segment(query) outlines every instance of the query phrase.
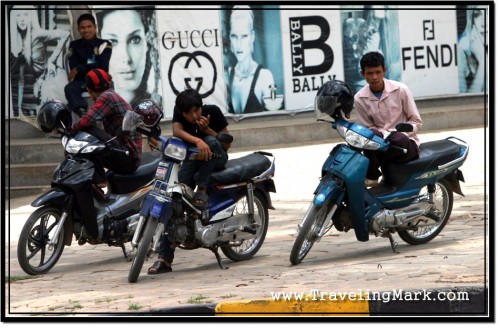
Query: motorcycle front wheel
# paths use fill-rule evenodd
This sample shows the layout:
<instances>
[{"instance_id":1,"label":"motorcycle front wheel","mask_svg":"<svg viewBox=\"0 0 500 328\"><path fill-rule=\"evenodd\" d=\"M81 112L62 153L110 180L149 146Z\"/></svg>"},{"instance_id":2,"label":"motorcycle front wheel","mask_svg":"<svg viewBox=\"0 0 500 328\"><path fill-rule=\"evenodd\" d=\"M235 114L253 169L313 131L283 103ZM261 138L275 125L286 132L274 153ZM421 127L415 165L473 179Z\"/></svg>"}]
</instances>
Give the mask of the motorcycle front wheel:
<instances>
[{"instance_id":1,"label":"motorcycle front wheel","mask_svg":"<svg viewBox=\"0 0 500 328\"><path fill-rule=\"evenodd\" d=\"M234 261L242 261L250 259L256 254L263 244L268 228L269 216L265 198L259 193L254 193L254 219L255 221L252 226L256 229L256 233L252 239L231 242L227 245L221 246L221 250L226 257ZM248 210L247 197L243 197L238 201L232 215L237 215L248 214Z\"/></svg>"},{"instance_id":2,"label":"motorcycle front wheel","mask_svg":"<svg viewBox=\"0 0 500 328\"><path fill-rule=\"evenodd\" d=\"M303 224L299 231L291 251L290 258L291 265L296 265L302 262L302 261L308 253L316 241L320 239L319 233L328 212L329 208L328 206L319 207L313 204L312 203L303 221Z\"/></svg>"},{"instance_id":3,"label":"motorcycle front wheel","mask_svg":"<svg viewBox=\"0 0 500 328\"><path fill-rule=\"evenodd\" d=\"M431 226L427 226L419 227L415 230L397 230L398 234L402 240L411 245L418 245L427 243L436 237L443 229L448 221L452 211L453 205L453 191L448 181L441 179L436 184L436 188L434 198L434 209L433 213L439 218L435 224ZM425 187L421 192L421 196L425 196L430 197Z\"/></svg>"},{"instance_id":4,"label":"motorcycle front wheel","mask_svg":"<svg viewBox=\"0 0 500 328\"><path fill-rule=\"evenodd\" d=\"M62 215L61 209L51 206L39 208L32 213L24 225L18 241L17 253L18 261L23 271L30 275L37 275L44 274L51 270L60 258L65 246L64 239L65 233L64 225L60 231L56 245L49 244L55 239L55 232Z\"/></svg>"},{"instance_id":5,"label":"motorcycle front wheel","mask_svg":"<svg viewBox=\"0 0 500 328\"><path fill-rule=\"evenodd\" d=\"M138 249L136 254L132 261L132 262L128 277L128 282L132 283L136 282L139 276L140 272L147 257L150 249L152 248L153 238L158 225L158 220L153 219L149 217L146 225L142 237L139 242Z\"/></svg>"}]
</instances>

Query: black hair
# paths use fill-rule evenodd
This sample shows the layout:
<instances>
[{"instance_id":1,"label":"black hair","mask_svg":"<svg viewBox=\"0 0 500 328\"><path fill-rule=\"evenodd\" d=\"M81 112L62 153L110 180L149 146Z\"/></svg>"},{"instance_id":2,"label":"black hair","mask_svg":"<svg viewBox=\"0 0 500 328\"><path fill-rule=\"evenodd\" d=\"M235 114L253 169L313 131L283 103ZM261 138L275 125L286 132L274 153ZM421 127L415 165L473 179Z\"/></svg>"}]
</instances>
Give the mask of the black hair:
<instances>
[{"instance_id":1,"label":"black hair","mask_svg":"<svg viewBox=\"0 0 500 328\"><path fill-rule=\"evenodd\" d=\"M77 25L79 26L81 22L87 20L91 21L93 25L96 25L96 22L94 16L90 14L87 13L85 14L80 15L77 21Z\"/></svg>"},{"instance_id":2,"label":"black hair","mask_svg":"<svg viewBox=\"0 0 500 328\"><path fill-rule=\"evenodd\" d=\"M156 37L157 33L156 28L156 19L154 6L150 8L147 6L143 8L129 8L139 14L145 32L147 48L146 55L146 64L143 76L140 84L135 91L136 93L134 97L130 102L132 106L145 98L155 98L148 91L148 81L151 69L153 67L156 76L161 76L159 65L153 65L153 57L155 60L160 56L156 44ZM102 30L104 23L104 19L107 15L119 10L121 9L96 9L95 12L99 29ZM158 92L156 87L153 93L155 94Z\"/></svg>"},{"instance_id":3,"label":"black hair","mask_svg":"<svg viewBox=\"0 0 500 328\"><path fill-rule=\"evenodd\" d=\"M202 98L199 93L195 89L190 88L181 92L177 97L175 103L175 110L181 113L186 113L190 111L193 107L198 108L203 106Z\"/></svg>"},{"instance_id":4,"label":"black hair","mask_svg":"<svg viewBox=\"0 0 500 328\"><path fill-rule=\"evenodd\" d=\"M384 57L381 53L377 52L369 52L364 55L363 56L360 61L361 70L364 72L365 68L368 67L374 67L381 66L385 69L385 62Z\"/></svg>"}]
</instances>

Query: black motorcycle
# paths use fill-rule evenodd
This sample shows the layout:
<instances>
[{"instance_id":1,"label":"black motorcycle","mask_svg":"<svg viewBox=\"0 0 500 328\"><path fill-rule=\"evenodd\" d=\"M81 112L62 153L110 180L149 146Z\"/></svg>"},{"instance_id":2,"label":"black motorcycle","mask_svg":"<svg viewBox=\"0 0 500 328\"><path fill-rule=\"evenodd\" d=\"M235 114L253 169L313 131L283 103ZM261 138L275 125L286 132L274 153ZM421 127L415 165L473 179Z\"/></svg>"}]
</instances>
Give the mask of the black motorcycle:
<instances>
[{"instance_id":1,"label":"black motorcycle","mask_svg":"<svg viewBox=\"0 0 500 328\"><path fill-rule=\"evenodd\" d=\"M107 152L123 152L123 150L113 148L109 142L104 142L87 132L78 132L73 136L69 134L67 128L71 121L71 115L65 104L53 101L50 110L40 110L39 122L44 132L52 132L52 129L58 129L63 147L68 154L54 171L51 184L51 189L34 200L31 205L38 208L30 215L21 232L18 244L17 255L20 266L27 274L34 275L47 273L58 261L65 247L72 245L72 235L74 235L78 244L104 244L121 247L126 260L131 260L130 253L125 246L133 237L138 220L142 202L151 189L157 167L162 157L155 152L144 153L141 166L132 174L124 175L110 171L106 172L108 187L108 194L103 194L92 181L96 167L95 158Z\"/></svg>"}]
</instances>

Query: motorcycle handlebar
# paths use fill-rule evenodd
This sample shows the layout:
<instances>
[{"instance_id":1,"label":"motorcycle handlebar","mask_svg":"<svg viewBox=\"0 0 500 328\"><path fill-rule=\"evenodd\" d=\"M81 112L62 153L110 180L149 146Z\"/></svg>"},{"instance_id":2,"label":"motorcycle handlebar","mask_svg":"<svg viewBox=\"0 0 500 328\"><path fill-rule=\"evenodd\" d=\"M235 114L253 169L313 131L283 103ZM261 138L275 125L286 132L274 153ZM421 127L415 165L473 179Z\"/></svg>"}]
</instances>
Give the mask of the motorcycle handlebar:
<instances>
[{"instance_id":1,"label":"motorcycle handlebar","mask_svg":"<svg viewBox=\"0 0 500 328\"><path fill-rule=\"evenodd\" d=\"M394 148L406 154L408 151L406 148L398 147L399 146L390 145L390 147Z\"/></svg>"},{"instance_id":2,"label":"motorcycle handlebar","mask_svg":"<svg viewBox=\"0 0 500 328\"><path fill-rule=\"evenodd\" d=\"M109 149L110 151L124 154L127 156L131 155L130 154L130 153L127 149L127 151L124 150L111 147Z\"/></svg>"}]
</instances>

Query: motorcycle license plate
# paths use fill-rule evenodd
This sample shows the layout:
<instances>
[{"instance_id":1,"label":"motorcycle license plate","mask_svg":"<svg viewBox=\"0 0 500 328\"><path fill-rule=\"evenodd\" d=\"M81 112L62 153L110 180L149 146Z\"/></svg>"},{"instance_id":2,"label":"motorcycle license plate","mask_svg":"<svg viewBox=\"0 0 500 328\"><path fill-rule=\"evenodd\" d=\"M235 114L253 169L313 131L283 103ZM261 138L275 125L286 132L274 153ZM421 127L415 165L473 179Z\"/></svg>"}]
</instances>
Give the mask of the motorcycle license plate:
<instances>
[{"instance_id":1,"label":"motorcycle license plate","mask_svg":"<svg viewBox=\"0 0 500 328\"><path fill-rule=\"evenodd\" d=\"M164 162L161 162L157 168L155 177L157 180L161 180L164 181L168 172L169 164Z\"/></svg>"}]
</instances>

